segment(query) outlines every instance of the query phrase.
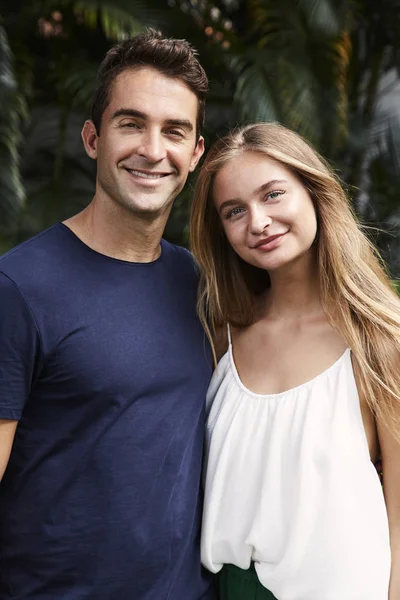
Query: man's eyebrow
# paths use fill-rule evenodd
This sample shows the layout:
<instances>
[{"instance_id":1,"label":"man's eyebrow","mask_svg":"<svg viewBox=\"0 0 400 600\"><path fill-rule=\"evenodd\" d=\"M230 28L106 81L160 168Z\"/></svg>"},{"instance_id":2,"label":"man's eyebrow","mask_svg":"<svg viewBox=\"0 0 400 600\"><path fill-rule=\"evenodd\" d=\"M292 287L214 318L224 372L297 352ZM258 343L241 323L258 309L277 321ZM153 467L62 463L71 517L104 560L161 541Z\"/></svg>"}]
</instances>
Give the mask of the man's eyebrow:
<instances>
[{"instance_id":1,"label":"man's eyebrow","mask_svg":"<svg viewBox=\"0 0 400 600\"><path fill-rule=\"evenodd\" d=\"M194 128L192 123L188 120L184 119L167 119L165 122L166 124L174 126L181 127L185 128L187 131L192 132Z\"/></svg>"},{"instance_id":2,"label":"man's eyebrow","mask_svg":"<svg viewBox=\"0 0 400 600\"><path fill-rule=\"evenodd\" d=\"M117 118L121 116L132 117L136 117L142 119L146 119L147 115L144 113L140 111L134 109L128 108L121 108L119 109L113 113L111 118L113 119Z\"/></svg>"},{"instance_id":3,"label":"man's eyebrow","mask_svg":"<svg viewBox=\"0 0 400 600\"><path fill-rule=\"evenodd\" d=\"M280 184L289 183L285 180L270 180L260 186L254 190L253 195L257 195L276 185ZM223 209L241 202L240 198L232 198L222 203L219 208L219 213L221 213Z\"/></svg>"},{"instance_id":4,"label":"man's eyebrow","mask_svg":"<svg viewBox=\"0 0 400 600\"><path fill-rule=\"evenodd\" d=\"M144 113L135 109L127 108L121 108L116 111L112 114L112 119L115 119L119 117L134 117L146 120L149 116ZM188 132L192 132L194 129L193 125L190 120L182 119L167 119L164 123L168 125L185 128Z\"/></svg>"}]
</instances>

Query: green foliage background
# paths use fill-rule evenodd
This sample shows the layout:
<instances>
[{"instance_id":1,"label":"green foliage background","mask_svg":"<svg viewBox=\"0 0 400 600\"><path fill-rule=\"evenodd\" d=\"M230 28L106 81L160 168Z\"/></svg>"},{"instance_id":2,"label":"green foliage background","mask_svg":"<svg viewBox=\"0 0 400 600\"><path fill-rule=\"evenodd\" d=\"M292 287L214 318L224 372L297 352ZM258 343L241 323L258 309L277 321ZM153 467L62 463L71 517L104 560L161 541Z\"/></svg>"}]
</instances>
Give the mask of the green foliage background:
<instances>
[{"instance_id":1,"label":"green foliage background","mask_svg":"<svg viewBox=\"0 0 400 600\"><path fill-rule=\"evenodd\" d=\"M252 0L128 0L32 1L16 0L0 13L0 230L0 253L48 226L77 212L90 201L94 190L95 165L85 156L80 139L80 129L88 113L97 67L110 45L149 26L160 28L166 35L187 38L196 46L211 83L205 135L207 146L219 135L238 123L262 120L277 120L303 134L326 156L348 186L349 194L362 221L373 227L369 230L396 278L400 276L399 218L400 160L400 0ZM187 215L194 178L178 198L166 232L168 238L178 243L187 244Z\"/></svg>"}]
</instances>

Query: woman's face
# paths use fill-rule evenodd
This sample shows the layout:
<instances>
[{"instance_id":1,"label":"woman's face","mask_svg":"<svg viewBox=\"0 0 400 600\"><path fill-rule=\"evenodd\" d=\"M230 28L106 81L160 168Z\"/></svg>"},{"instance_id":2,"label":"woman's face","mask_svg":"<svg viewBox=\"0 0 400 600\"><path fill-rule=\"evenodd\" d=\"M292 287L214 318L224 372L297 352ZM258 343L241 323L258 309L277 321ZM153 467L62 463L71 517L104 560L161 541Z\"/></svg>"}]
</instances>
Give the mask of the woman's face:
<instances>
[{"instance_id":1,"label":"woman's face","mask_svg":"<svg viewBox=\"0 0 400 600\"><path fill-rule=\"evenodd\" d=\"M310 251L317 232L317 222L315 210L308 191L297 177L288 169L279 162L259 153L253 152L244 152L224 166L216 175L213 188L213 199L229 242L238 255L246 262L270 272L295 262Z\"/></svg>"}]
</instances>

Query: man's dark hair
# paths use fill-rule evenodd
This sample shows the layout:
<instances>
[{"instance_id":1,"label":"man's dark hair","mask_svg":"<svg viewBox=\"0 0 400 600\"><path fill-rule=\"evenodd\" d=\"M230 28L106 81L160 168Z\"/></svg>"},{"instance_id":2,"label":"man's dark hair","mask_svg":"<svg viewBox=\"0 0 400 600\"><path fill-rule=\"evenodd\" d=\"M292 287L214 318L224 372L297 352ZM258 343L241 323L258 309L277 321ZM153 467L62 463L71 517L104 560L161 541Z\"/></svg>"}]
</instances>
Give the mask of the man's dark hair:
<instances>
[{"instance_id":1,"label":"man's dark hair","mask_svg":"<svg viewBox=\"0 0 400 600\"><path fill-rule=\"evenodd\" d=\"M198 98L198 109L196 127L198 138L201 134L204 125L205 105L205 99L208 88L208 80L205 72L197 58L197 51L185 40L181 40L164 38L162 32L149 28L144 32L132 38L114 46L108 51L99 68L92 106L91 117L99 136L100 132L102 115L110 102L111 90L114 81L119 74L126 70L147 67L155 69L166 76L178 79L185 83Z\"/></svg>"}]
</instances>

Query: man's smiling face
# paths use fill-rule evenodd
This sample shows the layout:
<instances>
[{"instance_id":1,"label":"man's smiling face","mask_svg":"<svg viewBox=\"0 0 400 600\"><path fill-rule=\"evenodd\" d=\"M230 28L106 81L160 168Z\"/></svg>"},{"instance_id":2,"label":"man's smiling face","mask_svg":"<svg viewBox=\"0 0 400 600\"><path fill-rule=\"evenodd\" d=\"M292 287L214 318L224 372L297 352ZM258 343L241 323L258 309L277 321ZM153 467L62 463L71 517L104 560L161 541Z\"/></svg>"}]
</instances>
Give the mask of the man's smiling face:
<instances>
[{"instance_id":1,"label":"man's smiling face","mask_svg":"<svg viewBox=\"0 0 400 600\"><path fill-rule=\"evenodd\" d=\"M189 172L195 168L204 150L203 138L196 140L196 121L198 109L198 99L186 84L178 79L167 77L155 69L145 67L138 69L123 71L114 81L111 90L110 102L102 116L100 135L96 135L93 123L89 122L93 136L89 155L97 160L97 183L96 194L102 201L113 202L134 212L155 217L169 211L175 198L183 188Z\"/></svg>"}]
</instances>

